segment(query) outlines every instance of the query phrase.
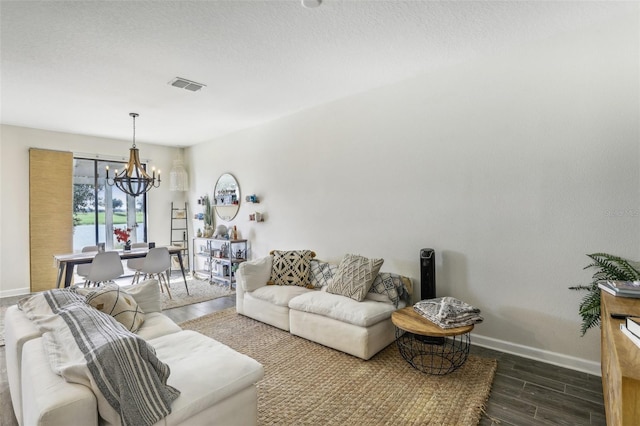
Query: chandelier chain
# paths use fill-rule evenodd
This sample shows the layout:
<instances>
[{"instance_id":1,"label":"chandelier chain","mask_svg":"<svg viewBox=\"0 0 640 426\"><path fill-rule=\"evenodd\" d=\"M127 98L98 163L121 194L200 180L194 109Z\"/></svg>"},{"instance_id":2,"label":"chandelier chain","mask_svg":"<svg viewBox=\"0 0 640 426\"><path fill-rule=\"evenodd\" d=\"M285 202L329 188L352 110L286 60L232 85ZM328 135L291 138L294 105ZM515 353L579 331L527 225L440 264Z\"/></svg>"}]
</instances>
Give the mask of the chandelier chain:
<instances>
[{"instance_id":1,"label":"chandelier chain","mask_svg":"<svg viewBox=\"0 0 640 426\"><path fill-rule=\"evenodd\" d=\"M130 115L133 119L133 148L137 147L136 146L135 139L136 128L135 125L135 120L138 115L137 113L130 113Z\"/></svg>"}]
</instances>

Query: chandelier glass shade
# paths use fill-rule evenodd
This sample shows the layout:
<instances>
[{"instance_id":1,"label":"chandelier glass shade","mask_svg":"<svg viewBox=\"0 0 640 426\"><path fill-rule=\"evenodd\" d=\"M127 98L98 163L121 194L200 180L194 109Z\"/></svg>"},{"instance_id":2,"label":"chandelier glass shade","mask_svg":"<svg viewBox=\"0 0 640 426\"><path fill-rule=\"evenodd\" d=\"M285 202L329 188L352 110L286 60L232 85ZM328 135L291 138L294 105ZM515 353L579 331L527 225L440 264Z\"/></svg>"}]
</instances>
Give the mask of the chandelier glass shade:
<instances>
[{"instance_id":1,"label":"chandelier glass shade","mask_svg":"<svg viewBox=\"0 0 640 426\"><path fill-rule=\"evenodd\" d=\"M128 114L133 118L133 144L130 150L130 157L125 169L120 172L116 169L114 178L110 179L108 165L106 168L106 180L107 184L115 186L125 193L134 197L147 193L150 189L159 187L161 182L159 169L156 181L156 175L155 168L152 169L152 174L150 177L139 160L139 151L136 147L135 140L135 118L139 116L136 112Z\"/></svg>"}]
</instances>

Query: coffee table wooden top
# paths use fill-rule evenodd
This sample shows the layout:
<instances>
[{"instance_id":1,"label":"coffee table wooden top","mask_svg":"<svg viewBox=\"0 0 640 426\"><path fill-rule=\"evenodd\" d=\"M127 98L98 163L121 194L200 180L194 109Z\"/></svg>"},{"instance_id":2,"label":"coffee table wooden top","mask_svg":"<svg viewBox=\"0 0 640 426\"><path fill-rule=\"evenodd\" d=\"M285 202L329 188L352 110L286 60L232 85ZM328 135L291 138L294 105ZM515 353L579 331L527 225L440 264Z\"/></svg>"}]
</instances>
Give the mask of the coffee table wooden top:
<instances>
[{"instance_id":1,"label":"coffee table wooden top","mask_svg":"<svg viewBox=\"0 0 640 426\"><path fill-rule=\"evenodd\" d=\"M468 326L446 329L441 328L430 321L426 318L416 312L412 306L410 306L393 312L391 318L394 325L401 329L415 334L429 336L453 336L467 333L473 330L474 326L473 324Z\"/></svg>"}]
</instances>

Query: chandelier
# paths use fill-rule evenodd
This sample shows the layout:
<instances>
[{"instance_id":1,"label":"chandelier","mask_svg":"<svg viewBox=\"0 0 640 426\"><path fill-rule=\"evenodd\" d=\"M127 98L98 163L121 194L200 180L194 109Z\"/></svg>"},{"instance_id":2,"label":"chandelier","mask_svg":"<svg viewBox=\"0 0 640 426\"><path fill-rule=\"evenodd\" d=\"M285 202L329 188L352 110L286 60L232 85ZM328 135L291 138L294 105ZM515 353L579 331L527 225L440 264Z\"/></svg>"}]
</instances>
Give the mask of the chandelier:
<instances>
[{"instance_id":1,"label":"chandelier","mask_svg":"<svg viewBox=\"0 0 640 426\"><path fill-rule=\"evenodd\" d=\"M152 169L152 176L149 176L139 160L139 151L136 147L135 138L135 119L140 115L136 113L129 114L133 119L133 144L130 150L130 156L129 161L123 171L119 173L116 168L113 179L109 179L109 166L106 167L106 183L112 186L114 185L125 193L134 197L141 195L147 192L152 188L156 188L160 186L160 170L158 170L158 177L156 182L156 177L155 168Z\"/></svg>"}]
</instances>

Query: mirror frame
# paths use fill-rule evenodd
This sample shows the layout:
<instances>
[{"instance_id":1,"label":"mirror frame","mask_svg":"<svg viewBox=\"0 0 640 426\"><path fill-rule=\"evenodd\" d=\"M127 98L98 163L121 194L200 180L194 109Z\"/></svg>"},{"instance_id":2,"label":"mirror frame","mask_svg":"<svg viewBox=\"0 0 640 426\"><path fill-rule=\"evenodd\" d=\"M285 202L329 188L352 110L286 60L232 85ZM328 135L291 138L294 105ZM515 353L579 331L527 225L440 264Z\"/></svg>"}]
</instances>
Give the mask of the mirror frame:
<instances>
[{"instance_id":1,"label":"mirror frame","mask_svg":"<svg viewBox=\"0 0 640 426\"><path fill-rule=\"evenodd\" d=\"M219 219L226 221L231 221L238 215L241 199L240 188L237 179L230 173L223 173L218 179L215 186L213 197L214 202L213 205Z\"/></svg>"}]
</instances>

